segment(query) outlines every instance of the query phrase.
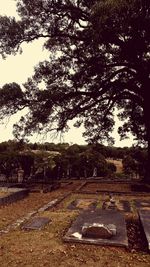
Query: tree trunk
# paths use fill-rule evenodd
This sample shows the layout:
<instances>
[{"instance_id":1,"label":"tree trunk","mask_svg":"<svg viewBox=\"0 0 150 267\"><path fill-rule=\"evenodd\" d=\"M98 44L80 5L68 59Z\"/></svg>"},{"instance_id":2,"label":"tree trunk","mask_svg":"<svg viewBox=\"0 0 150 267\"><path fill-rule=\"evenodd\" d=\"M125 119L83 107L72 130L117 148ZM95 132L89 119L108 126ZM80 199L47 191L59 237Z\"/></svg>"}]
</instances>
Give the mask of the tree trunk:
<instances>
[{"instance_id":1,"label":"tree trunk","mask_svg":"<svg viewBox=\"0 0 150 267\"><path fill-rule=\"evenodd\" d=\"M148 82L145 87L144 94L145 92L144 97L144 117L145 123L146 135L146 139L148 146L147 151L148 149L148 156L146 164L146 169L144 177L144 182L149 183L150 185L150 111L149 113L150 109L149 93L147 89L149 89L150 82L148 79Z\"/></svg>"},{"instance_id":2,"label":"tree trunk","mask_svg":"<svg viewBox=\"0 0 150 267\"><path fill-rule=\"evenodd\" d=\"M148 144L148 156L146 164L146 169L143 181L150 184L150 137L149 135Z\"/></svg>"}]
</instances>

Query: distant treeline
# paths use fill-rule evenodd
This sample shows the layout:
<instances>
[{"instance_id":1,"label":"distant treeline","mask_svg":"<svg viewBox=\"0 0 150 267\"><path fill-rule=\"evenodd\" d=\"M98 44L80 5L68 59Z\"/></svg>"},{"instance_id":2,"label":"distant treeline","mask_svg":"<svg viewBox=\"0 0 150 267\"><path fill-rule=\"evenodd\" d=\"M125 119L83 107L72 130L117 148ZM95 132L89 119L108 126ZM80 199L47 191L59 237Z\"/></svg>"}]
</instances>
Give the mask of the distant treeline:
<instances>
[{"instance_id":1,"label":"distant treeline","mask_svg":"<svg viewBox=\"0 0 150 267\"><path fill-rule=\"evenodd\" d=\"M0 145L0 152L11 151L18 151L26 149L36 150L55 151L60 152L60 153L66 150L71 147L78 150L78 151L83 152L89 149L89 148L93 148L94 150L99 152L104 156L108 158L108 157L116 159L123 159L125 156L130 154L130 156L137 157L141 154L147 155L146 154L148 149L136 146L130 147L122 147L124 148L119 147L109 146L105 146L101 144L80 145L76 144L69 145L68 143L58 143L58 144L46 142L44 143L26 143L21 140L22 141L10 140L9 141L1 142Z\"/></svg>"},{"instance_id":2,"label":"distant treeline","mask_svg":"<svg viewBox=\"0 0 150 267\"><path fill-rule=\"evenodd\" d=\"M107 161L108 158L117 159L121 159L123 164L123 174L129 176L135 175L144 176L145 164L147 156L147 152L145 148L135 147L130 148L126 147L122 148L106 146L99 144L82 145L63 143L56 144L47 142L42 144L38 143L25 143L22 141L18 142L13 140L13 141L4 142L0 143L0 173L6 176L6 180L13 176L17 177L17 172L20 167L24 173L24 179L32 178L39 179L54 179L74 177L78 178L83 177L101 176L105 177L107 176L111 177L115 175L116 167L113 163Z\"/></svg>"}]
</instances>

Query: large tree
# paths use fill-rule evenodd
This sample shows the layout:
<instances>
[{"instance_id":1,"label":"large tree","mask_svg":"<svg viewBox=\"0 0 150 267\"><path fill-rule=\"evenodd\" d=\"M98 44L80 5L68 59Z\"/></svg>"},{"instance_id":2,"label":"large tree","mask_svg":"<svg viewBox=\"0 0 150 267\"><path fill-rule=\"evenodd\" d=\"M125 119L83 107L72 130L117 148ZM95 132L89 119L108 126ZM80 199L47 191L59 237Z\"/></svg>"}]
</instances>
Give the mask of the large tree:
<instances>
[{"instance_id":1,"label":"large tree","mask_svg":"<svg viewBox=\"0 0 150 267\"><path fill-rule=\"evenodd\" d=\"M57 132L67 130L67 124L70 119L77 118L76 126L80 126L82 122L85 127L85 131L84 136L90 141L92 140L96 142L107 140L112 141L111 134L114 124L114 118L113 114L115 106L120 109L120 118L125 120L124 126L118 129L123 138L130 131L136 136L138 141L147 143L149 152L148 160L149 162L145 178L150 180L150 126L149 105L150 71L150 13L149 0L37 0L17 0L17 8L20 18L17 22L15 18L5 17L0 17L0 52L4 58L10 54L16 54L19 50L24 42L28 43L40 38L45 39L45 48L49 50L50 54L49 60L41 63L35 68L35 73L22 88L14 83L6 85L0 90L0 102L1 110L0 117L12 114L28 106L28 113L26 117L22 117L19 123L15 127L15 131L16 135L26 136L34 131L40 132L44 127L45 132L56 130ZM44 86L41 91L41 85Z\"/></svg>"}]
</instances>

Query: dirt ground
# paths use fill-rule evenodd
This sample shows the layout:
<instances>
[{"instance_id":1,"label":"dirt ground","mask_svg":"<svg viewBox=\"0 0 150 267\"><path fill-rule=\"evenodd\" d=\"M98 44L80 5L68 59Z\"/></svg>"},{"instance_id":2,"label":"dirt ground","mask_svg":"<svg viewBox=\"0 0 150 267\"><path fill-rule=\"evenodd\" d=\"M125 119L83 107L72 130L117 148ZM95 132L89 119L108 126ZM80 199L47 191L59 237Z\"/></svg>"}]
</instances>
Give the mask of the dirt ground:
<instances>
[{"instance_id":1,"label":"dirt ground","mask_svg":"<svg viewBox=\"0 0 150 267\"><path fill-rule=\"evenodd\" d=\"M106 191L111 192L113 189L113 191L126 192L131 192L131 185L129 184L122 184L120 187L120 184L115 184L111 183L113 184L101 183L86 183L88 184L84 186L82 190L85 191L83 190L91 192L92 190L92 192L101 191Z\"/></svg>"},{"instance_id":2,"label":"dirt ground","mask_svg":"<svg viewBox=\"0 0 150 267\"><path fill-rule=\"evenodd\" d=\"M42 216L50 218L52 222L48 224L41 230L24 231L19 227L5 234L1 234L0 239L0 266L4 267L7 266L20 267L25 266L30 267L47 266L76 267L80 266L97 267L102 267L106 266L113 267L146 267L150 266L150 256L147 250L146 241L139 222L136 210L125 214L129 244L129 249L122 248L80 244L70 243L64 243L62 238L70 226L71 224L81 211L82 210L69 210L67 207L70 202L76 199L84 199L91 198L98 199L99 207L101 207L101 202L107 199L108 195L100 194L80 194L75 191L81 183L81 181L74 181L72 184L64 186L61 188L49 193L32 193L26 198L17 202L0 209L0 229L4 229L8 225L14 222L29 212L35 210L49 202L69 192L72 194L70 195L59 204L51 209L37 214L34 216ZM139 198L145 200L150 200L150 196L146 195ZM127 196L115 196L126 201ZM127 199L131 202L136 198L131 196Z\"/></svg>"},{"instance_id":3,"label":"dirt ground","mask_svg":"<svg viewBox=\"0 0 150 267\"><path fill-rule=\"evenodd\" d=\"M10 194L5 192L0 192L0 198L4 197Z\"/></svg>"}]
</instances>

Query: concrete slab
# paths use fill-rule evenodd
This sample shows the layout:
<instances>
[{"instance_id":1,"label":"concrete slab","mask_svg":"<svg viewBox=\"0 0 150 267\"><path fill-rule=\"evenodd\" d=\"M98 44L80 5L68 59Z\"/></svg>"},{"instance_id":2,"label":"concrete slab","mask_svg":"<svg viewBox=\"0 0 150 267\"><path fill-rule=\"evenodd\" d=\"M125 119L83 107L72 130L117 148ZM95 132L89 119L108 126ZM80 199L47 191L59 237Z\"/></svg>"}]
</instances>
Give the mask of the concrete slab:
<instances>
[{"instance_id":1,"label":"concrete slab","mask_svg":"<svg viewBox=\"0 0 150 267\"><path fill-rule=\"evenodd\" d=\"M148 245L148 249L150 250L150 212L146 210L138 210L138 211L140 218L141 224L142 222L143 230L144 230Z\"/></svg>"},{"instance_id":2,"label":"concrete slab","mask_svg":"<svg viewBox=\"0 0 150 267\"><path fill-rule=\"evenodd\" d=\"M129 202L125 200L119 200L118 203L118 210L126 212L131 212L131 206Z\"/></svg>"},{"instance_id":3,"label":"concrete slab","mask_svg":"<svg viewBox=\"0 0 150 267\"><path fill-rule=\"evenodd\" d=\"M124 212L131 212L131 206L129 202L125 200L115 200L114 209L115 210L121 211ZM110 208L109 209L110 205L110 202L108 201L104 201L102 205L102 209L109 210Z\"/></svg>"},{"instance_id":4,"label":"concrete slab","mask_svg":"<svg viewBox=\"0 0 150 267\"><path fill-rule=\"evenodd\" d=\"M0 187L0 194L5 193L5 195L0 197L0 206L4 206L12 203L22 199L26 197L28 195L29 191L27 189L23 188L12 188L4 187Z\"/></svg>"},{"instance_id":5,"label":"concrete slab","mask_svg":"<svg viewBox=\"0 0 150 267\"><path fill-rule=\"evenodd\" d=\"M150 211L150 201L148 200L134 200L135 205L137 209Z\"/></svg>"},{"instance_id":6,"label":"concrete slab","mask_svg":"<svg viewBox=\"0 0 150 267\"><path fill-rule=\"evenodd\" d=\"M77 209L81 210L94 209L95 209L97 205L97 201L96 199L88 198L86 199L77 199L73 201L69 204L67 208L73 210Z\"/></svg>"},{"instance_id":7,"label":"concrete slab","mask_svg":"<svg viewBox=\"0 0 150 267\"><path fill-rule=\"evenodd\" d=\"M26 223L22 228L24 230L40 230L47 224L51 221L49 218L45 217L36 217L32 219L32 221Z\"/></svg>"},{"instance_id":8,"label":"concrete slab","mask_svg":"<svg viewBox=\"0 0 150 267\"><path fill-rule=\"evenodd\" d=\"M109 210L96 209L96 210L85 211L77 217L77 218L69 229L65 236L64 235L63 240L66 242L75 242L82 243L99 245L116 246L128 247L128 243L127 234L124 216L121 212L112 210L107 211ZM107 224L105 225L114 224L116 227L116 235L112 236L113 237L109 239L91 238L83 237L82 233L82 229L83 227L86 223L89 224L93 224L91 223L98 224Z\"/></svg>"}]
</instances>

